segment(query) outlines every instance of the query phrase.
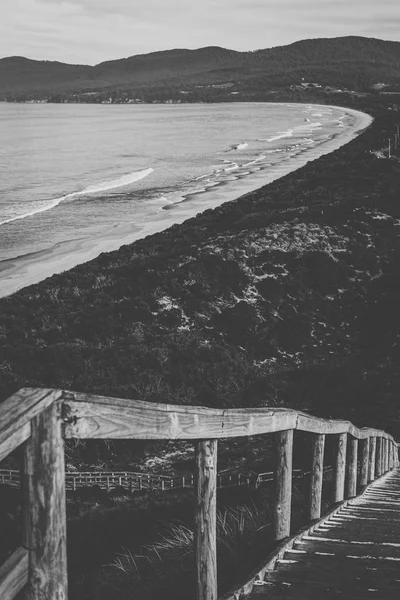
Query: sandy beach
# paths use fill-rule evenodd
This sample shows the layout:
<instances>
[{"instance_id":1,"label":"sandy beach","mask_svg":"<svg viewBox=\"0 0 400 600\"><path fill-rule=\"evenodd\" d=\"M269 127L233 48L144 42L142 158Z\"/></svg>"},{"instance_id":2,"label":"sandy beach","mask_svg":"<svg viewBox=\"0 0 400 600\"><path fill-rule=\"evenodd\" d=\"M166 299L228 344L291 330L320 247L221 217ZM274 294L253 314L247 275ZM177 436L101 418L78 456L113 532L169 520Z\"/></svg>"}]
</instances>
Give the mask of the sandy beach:
<instances>
[{"instance_id":1,"label":"sandy beach","mask_svg":"<svg viewBox=\"0 0 400 600\"><path fill-rule=\"evenodd\" d=\"M0 297L7 296L25 287L39 282L52 275L69 269L79 264L92 260L101 253L111 251L149 235L160 232L175 224L179 224L205 210L214 208L224 203L229 202L272 182L302 167L307 163L334 151L353 139L373 122L371 115L358 111L339 107L344 113L353 117L353 122L332 138L304 151L300 154L282 162L267 170L261 170L249 179L243 179L230 182L229 186L222 185L215 188L212 194L194 194L182 203L174 205L170 210L159 210L146 221L116 226L101 236L94 234L79 238L60 243L50 249L1 262L0 269ZM316 109L329 107L326 105L313 105Z\"/></svg>"}]
</instances>

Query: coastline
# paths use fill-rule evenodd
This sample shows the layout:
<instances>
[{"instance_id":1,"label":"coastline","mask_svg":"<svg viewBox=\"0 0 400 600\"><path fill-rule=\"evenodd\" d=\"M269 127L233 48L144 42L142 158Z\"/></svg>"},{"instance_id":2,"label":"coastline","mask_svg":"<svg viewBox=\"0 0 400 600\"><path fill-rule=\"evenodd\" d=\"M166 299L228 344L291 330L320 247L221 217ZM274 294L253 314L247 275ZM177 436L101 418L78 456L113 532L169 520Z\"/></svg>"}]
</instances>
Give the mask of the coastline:
<instances>
[{"instance_id":1,"label":"coastline","mask_svg":"<svg viewBox=\"0 0 400 600\"><path fill-rule=\"evenodd\" d=\"M229 186L221 186L214 189L214 193L208 198L203 194L192 194L189 199L174 206L172 210L160 210L149 221L140 225L127 224L113 227L110 232L105 235L68 240L46 250L0 262L0 297L6 297L28 286L38 283L51 276L65 271L94 259L104 252L109 252L148 236L161 232L173 225L180 224L202 212L215 208L227 202L232 202L251 192L254 192L317 159L336 150L351 141L372 124L374 118L367 113L344 107L306 103L316 108L327 108L340 109L344 113L354 117L354 122L343 131L326 141L321 143L286 161L282 161L266 174L265 170L253 175L250 181L240 180L231 182Z\"/></svg>"}]
</instances>

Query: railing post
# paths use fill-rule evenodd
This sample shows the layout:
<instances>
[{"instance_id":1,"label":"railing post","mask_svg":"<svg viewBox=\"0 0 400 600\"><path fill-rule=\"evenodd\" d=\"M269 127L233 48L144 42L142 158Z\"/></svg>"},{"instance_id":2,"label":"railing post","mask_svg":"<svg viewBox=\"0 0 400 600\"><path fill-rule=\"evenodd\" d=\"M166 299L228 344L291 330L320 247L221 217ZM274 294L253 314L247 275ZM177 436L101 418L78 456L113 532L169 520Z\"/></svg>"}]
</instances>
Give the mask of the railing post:
<instances>
[{"instance_id":1,"label":"railing post","mask_svg":"<svg viewBox=\"0 0 400 600\"><path fill-rule=\"evenodd\" d=\"M277 432L276 465L274 506L273 523L273 539L278 541L290 536L291 510L292 472L293 442L293 430Z\"/></svg>"},{"instance_id":2,"label":"railing post","mask_svg":"<svg viewBox=\"0 0 400 600\"><path fill-rule=\"evenodd\" d=\"M347 439L347 433L337 434L337 442L335 451L334 466L333 496L333 503L340 502L344 499L344 487L345 481L346 461Z\"/></svg>"},{"instance_id":3,"label":"railing post","mask_svg":"<svg viewBox=\"0 0 400 600\"><path fill-rule=\"evenodd\" d=\"M369 483L375 480L375 474L376 452L376 437L370 437L369 460L368 482Z\"/></svg>"},{"instance_id":4,"label":"railing post","mask_svg":"<svg viewBox=\"0 0 400 600\"><path fill-rule=\"evenodd\" d=\"M370 439L366 438L361 441L361 463L360 468L359 489L360 489L366 486L368 482L369 461L369 457Z\"/></svg>"},{"instance_id":5,"label":"railing post","mask_svg":"<svg viewBox=\"0 0 400 600\"><path fill-rule=\"evenodd\" d=\"M67 572L66 527L65 471L64 458L64 442L62 434L61 401L55 401L51 406L31 420L31 436L25 445L24 462L24 478L23 487L25 512L23 517L24 529L24 544L30 551L30 557L27 600L41 600L48 599L67 600Z\"/></svg>"},{"instance_id":6,"label":"railing post","mask_svg":"<svg viewBox=\"0 0 400 600\"><path fill-rule=\"evenodd\" d=\"M382 437L378 437L376 440L376 460L375 473L377 478L379 478L382 474L382 453L383 455L382 449L383 451Z\"/></svg>"},{"instance_id":7,"label":"railing post","mask_svg":"<svg viewBox=\"0 0 400 600\"><path fill-rule=\"evenodd\" d=\"M310 492L309 515L309 519L312 520L319 519L321 515L321 502L322 498L323 476L324 458L325 438L325 434L313 434L312 447L312 466L310 482Z\"/></svg>"},{"instance_id":8,"label":"railing post","mask_svg":"<svg viewBox=\"0 0 400 600\"><path fill-rule=\"evenodd\" d=\"M197 600L217 600L217 559L216 536L216 503L217 481L217 440L204 440L196 443L196 469L197 491L195 511L195 547L197 578Z\"/></svg>"},{"instance_id":9,"label":"railing post","mask_svg":"<svg viewBox=\"0 0 400 600\"><path fill-rule=\"evenodd\" d=\"M349 455L347 475L346 498L351 498L356 496L357 492L357 470L358 448L358 439L350 437L349 450Z\"/></svg>"},{"instance_id":10,"label":"railing post","mask_svg":"<svg viewBox=\"0 0 400 600\"><path fill-rule=\"evenodd\" d=\"M389 440L387 439L385 439L385 472L388 472L389 470Z\"/></svg>"}]
</instances>

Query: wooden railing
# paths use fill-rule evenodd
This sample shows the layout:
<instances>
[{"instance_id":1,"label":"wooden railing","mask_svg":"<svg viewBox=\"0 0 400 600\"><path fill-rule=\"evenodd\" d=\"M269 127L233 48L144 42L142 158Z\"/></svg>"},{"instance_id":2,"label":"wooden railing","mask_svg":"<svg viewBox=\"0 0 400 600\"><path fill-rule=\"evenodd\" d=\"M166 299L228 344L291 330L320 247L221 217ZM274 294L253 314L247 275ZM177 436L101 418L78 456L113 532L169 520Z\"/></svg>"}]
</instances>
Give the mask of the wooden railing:
<instances>
[{"instance_id":1,"label":"wooden railing","mask_svg":"<svg viewBox=\"0 0 400 600\"><path fill-rule=\"evenodd\" d=\"M399 464L397 444L391 435L376 429L359 429L349 422L320 419L294 410L269 408L228 410L156 404L145 402L95 396L49 389L22 389L0 405L0 461L23 443L22 495L23 499L23 537L21 545L0 569L0 599L11 600L26 586L29 600L68 600L67 576L64 438L103 439L194 440L196 456L195 547L197 571L197 600L217 600L216 511L217 467L217 439L276 433L276 451L275 493L273 517L274 540L281 540L290 534L293 436L294 430L309 432L313 437L310 491L308 514L311 521L320 518L323 479L325 435L335 435L335 458L332 501L336 503L356 495L359 489Z\"/></svg>"},{"instance_id":2,"label":"wooden railing","mask_svg":"<svg viewBox=\"0 0 400 600\"><path fill-rule=\"evenodd\" d=\"M165 491L186 489L195 487L194 474L188 474L177 476L125 471L66 471L65 478L65 485L66 491L75 491L82 488L93 487L99 488L109 492L122 487L128 492L132 493L144 491ZM246 487L258 488L263 485L274 481L274 472L272 471L258 473L250 471L226 471L217 474L217 488ZM0 469L0 484L6 485L17 488L21 486L21 474L20 470ZM311 474L311 471L304 471L300 469L293 469L293 478L301 479ZM325 473L330 471L332 467L328 466L324 468Z\"/></svg>"}]
</instances>

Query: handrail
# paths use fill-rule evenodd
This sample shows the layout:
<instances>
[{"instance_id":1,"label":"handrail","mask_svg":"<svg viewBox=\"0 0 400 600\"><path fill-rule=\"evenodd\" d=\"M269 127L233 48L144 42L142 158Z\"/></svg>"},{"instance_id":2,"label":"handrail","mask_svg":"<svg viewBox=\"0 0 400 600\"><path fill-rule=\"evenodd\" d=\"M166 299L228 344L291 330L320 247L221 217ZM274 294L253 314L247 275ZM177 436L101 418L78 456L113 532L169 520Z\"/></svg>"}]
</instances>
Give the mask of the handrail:
<instances>
[{"instance_id":1,"label":"handrail","mask_svg":"<svg viewBox=\"0 0 400 600\"><path fill-rule=\"evenodd\" d=\"M196 449L196 475L195 538L197 573L197 600L217 600L216 543L217 439L275 433L277 439L273 531L275 540L282 540L290 534L293 436L294 430L307 432L313 435L313 443L309 506L309 519L320 518L324 465L325 435L334 435L336 440L333 486L333 503L356 495L357 490L389 470L399 466L398 444L390 434L378 429L356 427L351 422L319 418L292 409L276 408L224 409L158 404L49 389L24 388L0 404L0 461L24 443L24 465L22 470L23 512L23 543L0 569L0 588L2 600L10 600L28 584L30 600L59 597L67 600L67 582L64 438L165 439L194 440ZM361 441L360 453L357 445Z\"/></svg>"},{"instance_id":2,"label":"handrail","mask_svg":"<svg viewBox=\"0 0 400 600\"><path fill-rule=\"evenodd\" d=\"M318 418L293 409L270 408L214 409L198 406L187 406L153 403L135 400L131 400L68 392L64 397L66 419L65 438L103 439L107 438L169 440L215 439L250 436L289 430L296 430L320 434L349 434L358 440L373 437L382 437L394 442L393 437L384 431L370 428L358 428L348 421Z\"/></svg>"}]
</instances>

